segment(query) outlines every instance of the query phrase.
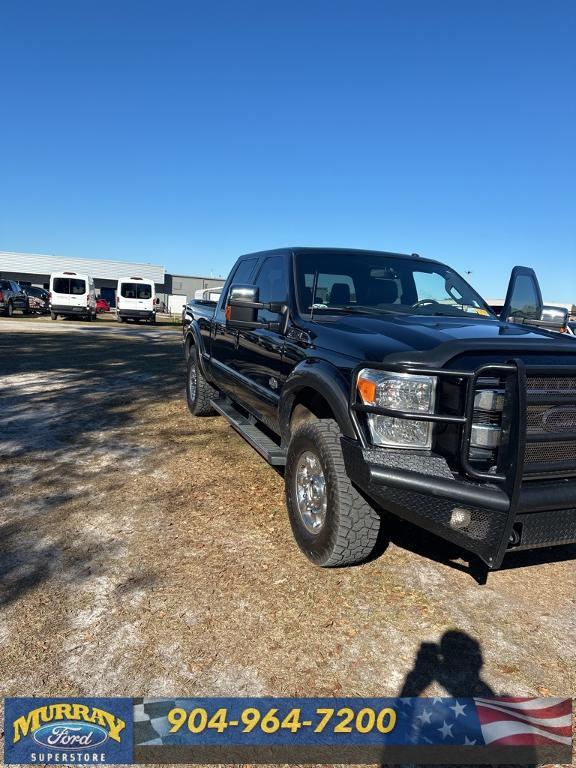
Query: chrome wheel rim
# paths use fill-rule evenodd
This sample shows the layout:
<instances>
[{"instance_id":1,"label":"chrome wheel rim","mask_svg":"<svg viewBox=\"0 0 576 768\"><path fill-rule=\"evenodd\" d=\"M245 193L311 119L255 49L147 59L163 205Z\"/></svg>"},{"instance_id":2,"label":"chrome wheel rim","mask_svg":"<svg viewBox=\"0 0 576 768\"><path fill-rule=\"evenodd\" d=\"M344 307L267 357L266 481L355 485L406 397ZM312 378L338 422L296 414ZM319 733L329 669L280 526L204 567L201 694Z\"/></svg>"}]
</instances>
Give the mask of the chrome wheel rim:
<instances>
[{"instance_id":1,"label":"chrome wheel rim","mask_svg":"<svg viewBox=\"0 0 576 768\"><path fill-rule=\"evenodd\" d=\"M318 534L322 529L326 520L327 500L326 482L323 470L318 456L313 451L307 451L302 453L298 460L295 476L295 488L298 511L304 526L309 533Z\"/></svg>"},{"instance_id":2,"label":"chrome wheel rim","mask_svg":"<svg viewBox=\"0 0 576 768\"><path fill-rule=\"evenodd\" d=\"M191 363L189 370L188 383L188 392L190 401L193 402L195 401L197 389L197 375L195 363Z\"/></svg>"}]
</instances>

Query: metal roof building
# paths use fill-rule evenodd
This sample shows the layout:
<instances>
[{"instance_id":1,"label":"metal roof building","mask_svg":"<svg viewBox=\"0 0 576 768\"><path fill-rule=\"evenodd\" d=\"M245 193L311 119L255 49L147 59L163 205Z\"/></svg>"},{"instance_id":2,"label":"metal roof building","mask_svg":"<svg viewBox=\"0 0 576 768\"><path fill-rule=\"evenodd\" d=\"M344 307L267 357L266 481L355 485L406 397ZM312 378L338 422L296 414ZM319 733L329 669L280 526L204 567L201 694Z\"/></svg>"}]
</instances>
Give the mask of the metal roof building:
<instances>
[{"instance_id":1,"label":"metal roof building","mask_svg":"<svg viewBox=\"0 0 576 768\"><path fill-rule=\"evenodd\" d=\"M94 278L97 283L107 281L116 282L119 277L132 276L139 276L153 280L157 286L163 286L165 282L165 267L160 265L99 259L73 258L54 255L21 253L14 252L0 251L0 274L13 279L20 280L42 285L48 281L49 276L52 272L69 271L87 274Z\"/></svg>"}]
</instances>

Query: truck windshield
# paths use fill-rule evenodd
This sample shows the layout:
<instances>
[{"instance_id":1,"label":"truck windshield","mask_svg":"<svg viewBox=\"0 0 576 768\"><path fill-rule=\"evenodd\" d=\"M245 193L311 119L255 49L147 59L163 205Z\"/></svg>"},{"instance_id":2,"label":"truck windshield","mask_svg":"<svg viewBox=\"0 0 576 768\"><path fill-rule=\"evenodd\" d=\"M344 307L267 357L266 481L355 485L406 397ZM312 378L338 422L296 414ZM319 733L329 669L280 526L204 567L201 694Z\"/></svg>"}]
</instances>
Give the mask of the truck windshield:
<instances>
[{"instance_id":1,"label":"truck windshield","mask_svg":"<svg viewBox=\"0 0 576 768\"><path fill-rule=\"evenodd\" d=\"M481 297L456 273L446 266L415 257L411 258L390 256L383 254L340 251L322 253L301 253L296 256L296 277L299 307L302 314L332 314L336 312L399 313L407 314L494 317Z\"/></svg>"}]
</instances>

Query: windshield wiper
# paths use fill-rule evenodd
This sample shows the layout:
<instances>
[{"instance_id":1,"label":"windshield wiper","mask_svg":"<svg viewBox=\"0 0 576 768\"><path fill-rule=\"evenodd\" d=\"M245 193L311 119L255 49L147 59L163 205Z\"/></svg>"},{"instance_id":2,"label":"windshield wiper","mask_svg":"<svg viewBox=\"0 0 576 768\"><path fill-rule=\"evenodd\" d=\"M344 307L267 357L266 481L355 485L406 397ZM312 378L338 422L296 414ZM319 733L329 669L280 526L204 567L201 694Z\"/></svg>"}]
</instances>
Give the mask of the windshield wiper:
<instances>
[{"instance_id":1,"label":"windshield wiper","mask_svg":"<svg viewBox=\"0 0 576 768\"><path fill-rule=\"evenodd\" d=\"M347 305L340 307L330 307L330 309L337 309L348 312L352 313L371 314L396 314L399 312L397 310L393 310L371 306L353 304L355 305Z\"/></svg>"}]
</instances>

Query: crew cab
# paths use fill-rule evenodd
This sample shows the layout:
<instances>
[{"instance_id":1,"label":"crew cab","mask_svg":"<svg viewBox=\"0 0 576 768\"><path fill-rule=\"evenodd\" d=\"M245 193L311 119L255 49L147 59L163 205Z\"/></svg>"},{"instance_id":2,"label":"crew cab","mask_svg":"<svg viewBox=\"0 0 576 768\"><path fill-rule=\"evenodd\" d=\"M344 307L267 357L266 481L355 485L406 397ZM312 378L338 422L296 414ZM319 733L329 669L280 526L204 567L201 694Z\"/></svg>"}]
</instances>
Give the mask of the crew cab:
<instances>
[{"instance_id":1,"label":"crew cab","mask_svg":"<svg viewBox=\"0 0 576 768\"><path fill-rule=\"evenodd\" d=\"M320 566L339 566L363 561L372 552L388 511L475 553L491 568L499 568L507 552L576 542L576 343L542 319L542 297L533 269L514 267L501 316L496 316L473 288L449 266L423 257L385 252L321 248L287 248L242 256L233 268L217 301L190 301L184 313L183 338L187 367L187 401L194 416L221 414L271 464L284 467L287 508L295 540L309 559Z\"/></svg>"}]
</instances>

